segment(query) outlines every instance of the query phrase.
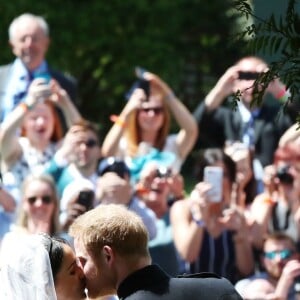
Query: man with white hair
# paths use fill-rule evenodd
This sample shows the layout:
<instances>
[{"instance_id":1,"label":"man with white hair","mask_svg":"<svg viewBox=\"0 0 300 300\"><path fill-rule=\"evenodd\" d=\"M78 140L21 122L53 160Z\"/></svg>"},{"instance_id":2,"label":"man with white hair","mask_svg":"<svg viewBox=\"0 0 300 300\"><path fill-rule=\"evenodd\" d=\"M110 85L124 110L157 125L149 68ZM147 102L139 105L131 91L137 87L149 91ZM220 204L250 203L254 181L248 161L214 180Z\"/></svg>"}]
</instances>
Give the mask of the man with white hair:
<instances>
[{"instance_id":1,"label":"man with white hair","mask_svg":"<svg viewBox=\"0 0 300 300\"><path fill-rule=\"evenodd\" d=\"M59 83L62 88L66 90L73 102L76 100L76 84L73 78L67 77L60 72L53 70L48 64L45 58L50 44L49 31L48 25L44 18L29 13L25 13L15 18L11 23L8 30L9 37L9 41L12 51L16 58L12 63L0 67L0 121L2 122L9 112L10 112L20 103L25 99L29 85L34 78L41 77L47 81L51 79L55 79Z\"/></svg>"}]
</instances>

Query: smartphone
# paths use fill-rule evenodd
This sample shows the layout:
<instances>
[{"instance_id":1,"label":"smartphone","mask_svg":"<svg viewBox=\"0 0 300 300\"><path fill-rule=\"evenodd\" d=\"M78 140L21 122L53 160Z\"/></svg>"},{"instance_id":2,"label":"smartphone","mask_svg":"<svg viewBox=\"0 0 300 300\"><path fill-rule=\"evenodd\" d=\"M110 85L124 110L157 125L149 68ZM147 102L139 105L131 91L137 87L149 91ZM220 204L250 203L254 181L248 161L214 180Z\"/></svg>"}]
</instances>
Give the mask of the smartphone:
<instances>
[{"instance_id":1,"label":"smartphone","mask_svg":"<svg viewBox=\"0 0 300 300\"><path fill-rule=\"evenodd\" d=\"M46 84L48 84L49 83L51 79L51 75L47 72L37 72L39 73L35 73L33 77L35 78L33 79L37 78L41 78L44 79Z\"/></svg>"},{"instance_id":2,"label":"smartphone","mask_svg":"<svg viewBox=\"0 0 300 300\"><path fill-rule=\"evenodd\" d=\"M144 78L144 73L148 71L147 70L141 67L137 66L136 68L135 66L135 73L138 79L140 79L136 82L137 84L136 88L137 87L143 89L146 95L147 99L148 99L150 91L150 82Z\"/></svg>"},{"instance_id":3,"label":"smartphone","mask_svg":"<svg viewBox=\"0 0 300 300\"><path fill-rule=\"evenodd\" d=\"M87 211L93 208L94 195L94 191L90 190L84 190L86 191L81 191L79 194L77 201L78 204L85 206L86 210Z\"/></svg>"},{"instance_id":4,"label":"smartphone","mask_svg":"<svg viewBox=\"0 0 300 300\"><path fill-rule=\"evenodd\" d=\"M144 79L144 73L148 71L147 70L141 67L137 66L136 68L135 66L135 73L137 77L137 78L142 79Z\"/></svg>"},{"instance_id":5,"label":"smartphone","mask_svg":"<svg viewBox=\"0 0 300 300\"><path fill-rule=\"evenodd\" d=\"M260 73L256 72L247 72L239 71L238 74L239 72L239 76L238 78L242 80L255 80L259 77Z\"/></svg>"},{"instance_id":6,"label":"smartphone","mask_svg":"<svg viewBox=\"0 0 300 300\"><path fill-rule=\"evenodd\" d=\"M142 79L138 79L138 80L134 82L134 83L130 89L125 95L126 100L129 100L131 96L135 89L139 88L143 89L146 95L146 101L148 100L150 92L150 85L149 81Z\"/></svg>"},{"instance_id":7,"label":"smartphone","mask_svg":"<svg viewBox=\"0 0 300 300\"><path fill-rule=\"evenodd\" d=\"M44 87L44 90L40 92L39 102L43 102L42 103L52 95L52 90L51 92L50 86L49 84L51 79L51 75L49 73L45 72L36 72L38 73L34 73L34 79L44 79L38 84Z\"/></svg>"},{"instance_id":8,"label":"smartphone","mask_svg":"<svg viewBox=\"0 0 300 300\"><path fill-rule=\"evenodd\" d=\"M221 202L222 198L222 188L223 174L223 170L221 167L215 166L208 166L204 168L204 181L211 184L212 188L209 194L211 202L217 203Z\"/></svg>"}]
</instances>

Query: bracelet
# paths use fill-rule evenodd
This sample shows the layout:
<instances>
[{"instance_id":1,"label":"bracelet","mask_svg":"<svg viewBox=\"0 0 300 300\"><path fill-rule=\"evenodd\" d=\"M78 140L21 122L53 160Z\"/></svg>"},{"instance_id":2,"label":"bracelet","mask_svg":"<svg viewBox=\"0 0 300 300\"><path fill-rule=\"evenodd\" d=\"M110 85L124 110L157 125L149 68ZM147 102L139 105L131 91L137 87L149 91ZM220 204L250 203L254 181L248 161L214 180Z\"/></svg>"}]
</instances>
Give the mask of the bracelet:
<instances>
[{"instance_id":1,"label":"bracelet","mask_svg":"<svg viewBox=\"0 0 300 300\"><path fill-rule=\"evenodd\" d=\"M195 218L193 213L191 209L190 212L191 210L192 219L197 225L197 226L202 228L205 227L205 222L201 219L199 219Z\"/></svg>"},{"instance_id":2,"label":"bracelet","mask_svg":"<svg viewBox=\"0 0 300 300\"><path fill-rule=\"evenodd\" d=\"M262 201L264 202L262 203L269 204L273 205L274 204L274 200L270 197L264 197Z\"/></svg>"},{"instance_id":3,"label":"bracelet","mask_svg":"<svg viewBox=\"0 0 300 300\"><path fill-rule=\"evenodd\" d=\"M205 222L202 220L198 220L196 219L192 216L193 221L197 224L197 226L201 228L205 227Z\"/></svg>"},{"instance_id":4,"label":"bracelet","mask_svg":"<svg viewBox=\"0 0 300 300\"><path fill-rule=\"evenodd\" d=\"M32 106L30 106L24 102L22 102L18 105L24 112L28 112L27 111L32 109Z\"/></svg>"},{"instance_id":5,"label":"bracelet","mask_svg":"<svg viewBox=\"0 0 300 300\"><path fill-rule=\"evenodd\" d=\"M126 127L126 123L124 119L116 115L111 115L110 118L111 121L114 122L114 123L122 128L125 128Z\"/></svg>"},{"instance_id":6,"label":"bracelet","mask_svg":"<svg viewBox=\"0 0 300 300\"><path fill-rule=\"evenodd\" d=\"M288 94L286 90L287 89L282 89L276 96L277 99L281 102L285 102L288 98L289 95Z\"/></svg>"}]
</instances>

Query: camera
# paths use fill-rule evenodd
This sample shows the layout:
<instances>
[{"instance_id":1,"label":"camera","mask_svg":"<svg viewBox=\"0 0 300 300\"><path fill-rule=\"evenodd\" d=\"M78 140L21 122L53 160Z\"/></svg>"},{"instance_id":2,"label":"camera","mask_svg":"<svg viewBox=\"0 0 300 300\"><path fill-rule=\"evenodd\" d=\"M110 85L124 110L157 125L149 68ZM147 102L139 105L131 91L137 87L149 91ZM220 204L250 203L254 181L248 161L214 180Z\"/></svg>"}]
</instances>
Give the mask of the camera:
<instances>
[{"instance_id":1,"label":"camera","mask_svg":"<svg viewBox=\"0 0 300 300\"><path fill-rule=\"evenodd\" d=\"M259 77L260 73L256 72L246 72L240 71L238 72L239 76L238 78L242 80L255 80Z\"/></svg>"},{"instance_id":2,"label":"camera","mask_svg":"<svg viewBox=\"0 0 300 300\"><path fill-rule=\"evenodd\" d=\"M172 173L171 169L170 169L166 167L159 167L156 171L156 176L154 177L163 178L167 178L171 176L172 174Z\"/></svg>"},{"instance_id":3,"label":"camera","mask_svg":"<svg viewBox=\"0 0 300 300\"><path fill-rule=\"evenodd\" d=\"M289 172L289 171L290 166L288 165L284 165L286 166L282 166L277 169L276 177L279 179L280 183L287 184L293 184L294 179L293 177Z\"/></svg>"},{"instance_id":4,"label":"camera","mask_svg":"<svg viewBox=\"0 0 300 300\"><path fill-rule=\"evenodd\" d=\"M297 276L294 281L294 292L296 293L300 293L300 276Z\"/></svg>"}]
</instances>

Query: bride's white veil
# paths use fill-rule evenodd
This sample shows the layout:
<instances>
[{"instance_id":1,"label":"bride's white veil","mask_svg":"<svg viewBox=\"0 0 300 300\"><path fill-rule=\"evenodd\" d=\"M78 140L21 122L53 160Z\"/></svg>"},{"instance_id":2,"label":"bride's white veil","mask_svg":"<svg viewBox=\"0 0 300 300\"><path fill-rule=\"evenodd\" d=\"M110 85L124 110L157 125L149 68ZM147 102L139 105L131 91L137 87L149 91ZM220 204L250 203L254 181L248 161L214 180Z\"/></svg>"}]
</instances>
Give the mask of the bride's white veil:
<instances>
[{"instance_id":1,"label":"bride's white veil","mask_svg":"<svg viewBox=\"0 0 300 300\"><path fill-rule=\"evenodd\" d=\"M10 236L7 236L4 249L1 249L0 283L0 299L13 300L57 300L55 290L49 256L41 241L42 237L38 235L28 236L19 236L14 235Z\"/></svg>"}]
</instances>

